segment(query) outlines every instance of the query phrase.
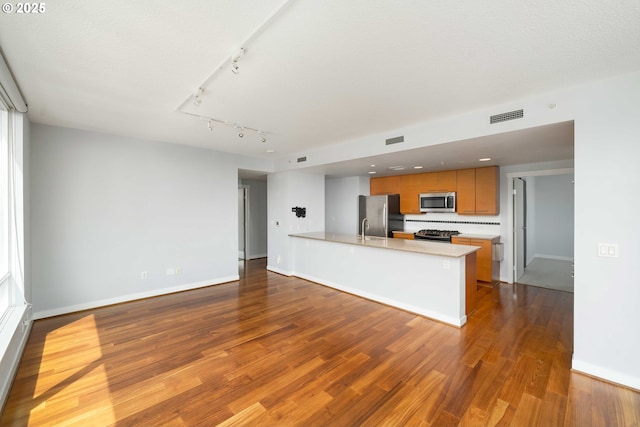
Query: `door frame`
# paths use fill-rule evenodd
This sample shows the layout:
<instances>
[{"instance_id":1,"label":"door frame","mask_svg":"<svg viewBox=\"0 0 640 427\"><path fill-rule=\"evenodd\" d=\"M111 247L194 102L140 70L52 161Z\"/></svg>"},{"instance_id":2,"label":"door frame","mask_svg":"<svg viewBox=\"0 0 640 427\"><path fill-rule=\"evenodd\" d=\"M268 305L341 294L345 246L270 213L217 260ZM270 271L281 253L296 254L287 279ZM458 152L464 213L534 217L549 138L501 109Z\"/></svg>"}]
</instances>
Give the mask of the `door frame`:
<instances>
[{"instance_id":1,"label":"door frame","mask_svg":"<svg viewBox=\"0 0 640 427\"><path fill-rule=\"evenodd\" d=\"M518 266L520 258L522 258L521 271L523 275L527 262L527 181L523 176L514 177L512 181L515 185L518 181L522 182L521 187L516 188L514 184L513 198L514 206L514 225L513 256L514 283L520 278ZM516 208L517 200L521 197L522 201L522 239L521 243L518 238L520 234L515 226L517 224L518 210ZM521 188L522 194L518 197L517 191Z\"/></svg>"},{"instance_id":2,"label":"door frame","mask_svg":"<svg viewBox=\"0 0 640 427\"><path fill-rule=\"evenodd\" d=\"M249 228L247 224L249 217L249 190L250 186L242 184L238 186L238 190L243 192L244 210L243 214L244 220L242 224L238 224L238 234L242 226L243 230L244 242L244 256L241 256L240 248L238 248L238 255L239 259L246 260L248 259Z\"/></svg>"},{"instance_id":3,"label":"door frame","mask_svg":"<svg viewBox=\"0 0 640 427\"><path fill-rule=\"evenodd\" d=\"M507 281L510 285L514 283L514 275L515 260L513 255L516 242L514 240L514 203L513 192L514 188L512 179L520 177L539 176L556 175L571 174L575 173L574 168L561 168L559 169L537 170L530 171L512 172L506 173L507 183L507 204L508 208L507 217L507 233L506 237L507 241L507 249L505 253L508 257Z\"/></svg>"}]
</instances>

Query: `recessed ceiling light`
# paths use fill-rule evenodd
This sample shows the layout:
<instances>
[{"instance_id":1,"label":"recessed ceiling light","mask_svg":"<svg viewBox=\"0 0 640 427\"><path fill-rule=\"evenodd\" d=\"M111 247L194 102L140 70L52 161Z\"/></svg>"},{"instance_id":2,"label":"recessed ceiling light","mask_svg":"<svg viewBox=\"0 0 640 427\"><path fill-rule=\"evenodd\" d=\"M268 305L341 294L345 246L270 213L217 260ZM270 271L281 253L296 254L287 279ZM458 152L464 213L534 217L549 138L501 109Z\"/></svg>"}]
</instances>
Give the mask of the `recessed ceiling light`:
<instances>
[{"instance_id":1,"label":"recessed ceiling light","mask_svg":"<svg viewBox=\"0 0 640 427\"><path fill-rule=\"evenodd\" d=\"M492 159L488 157L484 158L480 158L479 161L482 162L490 161Z\"/></svg>"},{"instance_id":2,"label":"recessed ceiling light","mask_svg":"<svg viewBox=\"0 0 640 427\"><path fill-rule=\"evenodd\" d=\"M421 169L424 167L422 166L415 166L412 168L417 169Z\"/></svg>"},{"instance_id":3,"label":"recessed ceiling light","mask_svg":"<svg viewBox=\"0 0 640 427\"><path fill-rule=\"evenodd\" d=\"M404 170L405 170L405 167L403 166L392 166L388 168L391 170L397 171Z\"/></svg>"},{"instance_id":4,"label":"recessed ceiling light","mask_svg":"<svg viewBox=\"0 0 640 427\"><path fill-rule=\"evenodd\" d=\"M266 153L273 153L276 151L272 149L268 149L267 151L266 149Z\"/></svg>"},{"instance_id":5,"label":"recessed ceiling light","mask_svg":"<svg viewBox=\"0 0 640 427\"><path fill-rule=\"evenodd\" d=\"M370 171L367 173L372 174L376 174L376 171Z\"/></svg>"},{"instance_id":6,"label":"recessed ceiling light","mask_svg":"<svg viewBox=\"0 0 640 427\"><path fill-rule=\"evenodd\" d=\"M371 164L370 167L375 167L376 165L375 164Z\"/></svg>"}]
</instances>

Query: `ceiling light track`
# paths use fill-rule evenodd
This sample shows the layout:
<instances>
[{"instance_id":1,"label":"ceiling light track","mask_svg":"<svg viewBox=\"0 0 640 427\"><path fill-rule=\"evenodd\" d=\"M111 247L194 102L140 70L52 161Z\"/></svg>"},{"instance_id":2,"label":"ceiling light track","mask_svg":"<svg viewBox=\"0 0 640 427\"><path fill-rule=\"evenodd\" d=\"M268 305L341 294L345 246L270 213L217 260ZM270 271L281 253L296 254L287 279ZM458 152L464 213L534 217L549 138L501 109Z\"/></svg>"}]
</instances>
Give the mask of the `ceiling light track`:
<instances>
[{"instance_id":1,"label":"ceiling light track","mask_svg":"<svg viewBox=\"0 0 640 427\"><path fill-rule=\"evenodd\" d=\"M215 130L215 127L220 125L223 126L236 129L238 132L238 137L243 138L247 131L258 135L259 141L264 143L267 142L267 138L268 132L258 129L246 126L236 122L232 122L194 113L182 111L182 113L190 116L199 118L202 121L206 122L208 130L212 132Z\"/></svg>"},{"instance_id":2,"label":"ceiling light track","mask_svg":"<svg viewBox=\"0 0 640 427\"><path fill-rule=\"evenodd\" d=\"M176 111L187 115L194 116L207 121L209 130L212 131L214 123L220 124L231 127L235 127L240 130L237 136L242 137L244 136L243 130L259 133L261 142L266 142L266 132L251 127L243 126L233 122L213 118L184 111L185 106L191 103L198 108L201 105L205 87L209 85L222 71L228 67L235 75L240 73L239 59L246 53L247 47L295 0L286 0L255 30L241 43L239 48L234 50L225 60L220 63L216 69L200 84L195 92L187 96L179 105L176 109Z\"/></svg>"}]
</instances>

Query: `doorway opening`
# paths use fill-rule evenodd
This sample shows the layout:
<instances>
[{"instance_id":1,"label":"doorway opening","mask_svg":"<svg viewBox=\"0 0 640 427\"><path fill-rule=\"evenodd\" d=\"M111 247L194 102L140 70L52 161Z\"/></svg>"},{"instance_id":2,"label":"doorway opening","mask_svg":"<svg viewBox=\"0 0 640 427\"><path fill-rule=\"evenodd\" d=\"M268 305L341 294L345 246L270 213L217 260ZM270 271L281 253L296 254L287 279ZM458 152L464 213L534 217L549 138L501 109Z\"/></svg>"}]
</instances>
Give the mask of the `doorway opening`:
<instances>
[{"instance_id":1,"label":"doorway opening","mask_svg":"<svg viewBox=\"0 0 640 427\"><path fill-rule=\"evenodd\" d=\"M510 282L554 289L573 293L574 214L573 169L558 169L560 170L537 171L509 174L508 178L513 196L509 204L512 208L511 225L511 233L513 237L512 266L510 270Z\"/></svg>"}]
</instances>

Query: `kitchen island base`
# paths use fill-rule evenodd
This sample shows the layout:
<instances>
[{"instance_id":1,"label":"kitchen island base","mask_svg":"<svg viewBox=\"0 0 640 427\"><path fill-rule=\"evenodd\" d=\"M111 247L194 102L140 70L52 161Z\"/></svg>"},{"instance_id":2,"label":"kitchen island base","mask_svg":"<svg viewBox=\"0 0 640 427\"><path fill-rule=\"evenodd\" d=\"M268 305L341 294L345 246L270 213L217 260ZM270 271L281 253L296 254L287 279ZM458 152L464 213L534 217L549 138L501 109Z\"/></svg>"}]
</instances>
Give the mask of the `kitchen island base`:
<instances>
[{"instance_id":1,"label":"kitchen island base","mask_svg":"<svg viewBox=\"0 0 640 427\"><path fill-rule=\"evenodd\" d=\"M466 323L467 316L475 307L476 284L475 279L475 250L470 247L459 247L459 252L450 252L452 246L441 243L427 243L395 239L374 239L366 241L326 233L291 234L293 253L293 275L336 289L392 306L458 327Z\"/></svg>"}]
</instances>

